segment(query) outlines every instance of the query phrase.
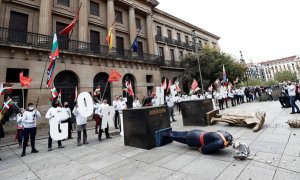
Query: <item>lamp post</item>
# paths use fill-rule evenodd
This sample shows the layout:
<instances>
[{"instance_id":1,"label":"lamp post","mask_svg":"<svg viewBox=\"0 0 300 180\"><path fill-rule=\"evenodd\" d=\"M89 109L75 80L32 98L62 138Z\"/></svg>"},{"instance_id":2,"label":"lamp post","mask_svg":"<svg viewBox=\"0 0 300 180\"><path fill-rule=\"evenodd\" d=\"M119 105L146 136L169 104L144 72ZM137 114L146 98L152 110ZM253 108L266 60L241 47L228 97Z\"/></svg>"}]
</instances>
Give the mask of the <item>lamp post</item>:
<instances>
[{"instance_id":1,"label":"lamp post","mask_svg":"<svg viewBox=\"0 0 300 180\"><path fill-rule=\"evenodd\" d=\"M199 51L198 47L198 43L196 43L196 37L195 30L192 30L193 34L192 32L193 39L193 43L195 48L195 52L197 57L199 72L200 79L201 83L202 92L204 91L203 84L201 69L200 63L198 49Z\"/></svg>"}]
</instances>

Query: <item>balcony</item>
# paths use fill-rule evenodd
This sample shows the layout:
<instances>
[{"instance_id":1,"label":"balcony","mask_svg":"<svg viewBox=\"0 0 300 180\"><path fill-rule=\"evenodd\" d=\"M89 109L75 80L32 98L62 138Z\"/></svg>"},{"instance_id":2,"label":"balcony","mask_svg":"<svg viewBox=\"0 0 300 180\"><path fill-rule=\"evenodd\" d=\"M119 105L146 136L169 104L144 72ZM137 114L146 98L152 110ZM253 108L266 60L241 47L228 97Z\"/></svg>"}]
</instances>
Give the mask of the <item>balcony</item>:
<instances>
[{"instance_id":1,"label":"balcony","mask_svg":"<svg viewBox=\"0 0 300 180\"><path fill-rule=\"evenodd\" d=\"M155 38L158 43L168 44L170 46L175 46L191 50L194 50L194 46L189 43L191 42L188 42L188 43L176 40L166 37L165 37L161 35L156 35Z\"/></svg>"},{"instance_id":2,"label":"balcony","mask_svg":"<svg viewBox=\"0 0 300 180\"><path fill-rule=\"evenodd\" d=\"M157 42L165 44L167 43L167 37L165 37L161 35L156 35L155 38Z\"/></svg>"},{"instance_id":3,"label":"balcony","mask_svg":"<svg viewBox=\"0 0 300 180\"><path fill-rule=\"evenodd\" d=\"M92 55L100 57L109 58L115 58L122 59L130 61L134 61L160 65L160 60L159 56L150 54L140 53L135 53L130 50L127 50L115 48L110 49L106 46L78 41L68 39L67 37L58 37L59 48L61 52L75 53L87 55ZM29 32L23 32L9 29L0 27L0 45L14 45L40 49L51 51L53 37L45 35Z\"/></svg>"},{"instance_id":4,"label":"balcony","mask_svg":"<svg viewBox=\"0 0 300 180\"><path fill-rule=\"evenodd\" d=\"M161 64L160 62L161 66L171 68L169 67L176 68L182 68L180 69L184 68L181 64L181 62L179 61L169 60L161 59Z\"/></svg>"}]
</instances>

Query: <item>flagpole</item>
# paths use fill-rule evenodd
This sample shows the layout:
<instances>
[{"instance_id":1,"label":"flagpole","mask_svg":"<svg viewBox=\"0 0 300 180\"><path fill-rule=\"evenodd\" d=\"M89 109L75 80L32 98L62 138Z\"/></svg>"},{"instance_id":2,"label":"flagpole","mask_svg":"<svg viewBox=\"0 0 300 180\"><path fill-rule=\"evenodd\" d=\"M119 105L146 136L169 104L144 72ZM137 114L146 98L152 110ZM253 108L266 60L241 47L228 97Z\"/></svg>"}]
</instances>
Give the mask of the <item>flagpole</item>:
<instances>
[{"instance_id":1,"label":"flagpole","mask_svg":"<svg viewBox=\"0 0 300 180\"><path fill-rule=\"evenodd\" d=\"M23 103L23 107L25 110L25 105L24 100L25 96L24 98L24 88L22 86L22 95Z\"/></svg>"},{"instance_id":2,"label":"flagpole","mask_svg":"<svg viewBox=\"0 0 300 180\"><path fill-rule=\"evenodd\" d=\"M108 82L108 81L107 79L107 83L106 83L104 91L102 96L101 101L101 103L103 99L107 88ZM100 96L101 98L101 93Z\"/></svg>"},{"instance_id":3,"label":"flagpole","mask_svg":"<svg viewBox=\"0 0 300 180\"><path fill-rule=\"evenodd\" d=\"M142 25L138 32L130 48L130 52L131 51L133 44L136 40L143 26Z\"/></svg>"}]
</instances>

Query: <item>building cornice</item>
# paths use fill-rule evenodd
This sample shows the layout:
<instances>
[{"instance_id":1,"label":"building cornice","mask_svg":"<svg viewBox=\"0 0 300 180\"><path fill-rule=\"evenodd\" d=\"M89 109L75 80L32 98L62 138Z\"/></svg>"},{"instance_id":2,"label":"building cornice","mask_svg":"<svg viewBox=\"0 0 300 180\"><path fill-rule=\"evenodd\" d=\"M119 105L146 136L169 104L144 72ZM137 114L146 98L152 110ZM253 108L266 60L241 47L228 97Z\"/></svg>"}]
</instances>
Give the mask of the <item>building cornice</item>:
<instances>
[{"instance_id":1,"label":"building cornice","mask_svg":"<svg viewBox=\"0 0 300 180\"><path fill-rule=\"evenodd\" d=\"M218 41L220 38L220 37L205 30L190 23L185 21L170 14L166 12L156 8L154 8L153 11L154 12L159 14L160 15L167 17L176 21L183 24L188 26L192 29L196 29L194 30L199 31L205 34L217 39Z\"/></svg>"}]
</instances>

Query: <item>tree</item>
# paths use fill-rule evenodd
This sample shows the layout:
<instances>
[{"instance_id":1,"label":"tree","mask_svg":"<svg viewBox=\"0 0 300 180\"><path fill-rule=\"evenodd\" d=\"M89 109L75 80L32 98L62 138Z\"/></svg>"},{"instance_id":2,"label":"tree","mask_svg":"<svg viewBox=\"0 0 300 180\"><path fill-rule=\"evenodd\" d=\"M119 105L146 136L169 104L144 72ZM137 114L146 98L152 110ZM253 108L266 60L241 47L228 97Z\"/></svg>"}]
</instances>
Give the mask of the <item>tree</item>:
<instances>
[{"instance_id":1,"label":"tree","mask_svg":"<svg viewBox=\"0 0 300 180\"><path fill-rule=\"evenodd\" d=\"M210 84L214 83L218 77L221 81L223 77L222 74L223 64L226 71L227 77L231 83L238 77L241 81L244 79L244 75L247 68L242 64L236 62L233 57L214 48L204 47L200 52L199 57L202 75L203 83L205 90ZM197 59L195 54L189 54L184 58L182 62L182 66L186 67L186 68L181 78L184 83L191 83L195 78L199 84L201 83L199 74L198 63Z\"/></svg>"},{"instance_id":2,"label":"tree","mask_svg":"<svg viewBox=\"0 0 300 180\"><path fill-rule=\"evenodd\" d=\"M277 72L274 77L275 77L275 81L276 79L277 81L283 83L281 82L289 81L293 81L293 82L297 81L297 77L296 73L289 71L280 71L282 72Z\"/></svg>"}]
</instances>

